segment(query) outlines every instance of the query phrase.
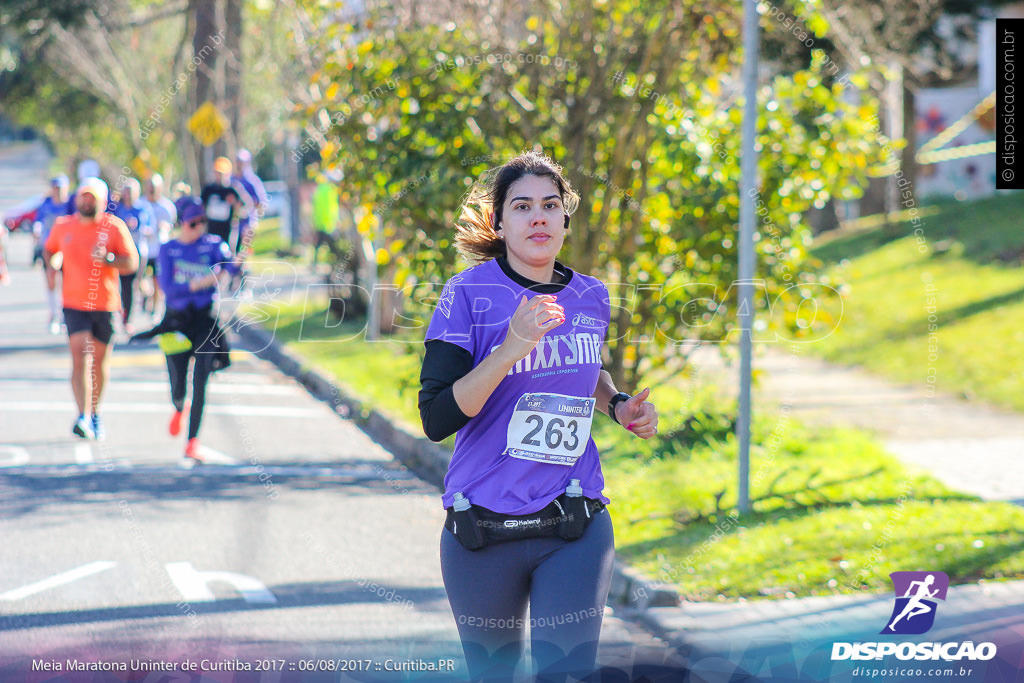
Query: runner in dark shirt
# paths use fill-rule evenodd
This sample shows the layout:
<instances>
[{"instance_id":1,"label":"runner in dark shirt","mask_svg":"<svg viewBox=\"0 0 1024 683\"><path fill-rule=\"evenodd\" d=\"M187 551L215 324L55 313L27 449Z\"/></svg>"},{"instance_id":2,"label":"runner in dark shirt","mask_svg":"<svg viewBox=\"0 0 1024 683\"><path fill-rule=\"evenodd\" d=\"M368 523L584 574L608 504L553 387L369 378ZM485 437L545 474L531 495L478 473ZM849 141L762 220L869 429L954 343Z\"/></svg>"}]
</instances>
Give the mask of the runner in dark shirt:
<instances>
[{"instance_id":1,"label":"runner in dark shirt","mask_svg":"<svg viewBox=\"0 0 1024 683\"><path fill-rule=\"evenodd\" d=\"M231 177L232 165L230 160L224 157L218 157L214 162L215 181L202 188L201 198L206 212L208 234L218 236L226 243L230 245L232 228L242 206L242 200L238 190L231 184Z\"/></svg>"}]
</instances>

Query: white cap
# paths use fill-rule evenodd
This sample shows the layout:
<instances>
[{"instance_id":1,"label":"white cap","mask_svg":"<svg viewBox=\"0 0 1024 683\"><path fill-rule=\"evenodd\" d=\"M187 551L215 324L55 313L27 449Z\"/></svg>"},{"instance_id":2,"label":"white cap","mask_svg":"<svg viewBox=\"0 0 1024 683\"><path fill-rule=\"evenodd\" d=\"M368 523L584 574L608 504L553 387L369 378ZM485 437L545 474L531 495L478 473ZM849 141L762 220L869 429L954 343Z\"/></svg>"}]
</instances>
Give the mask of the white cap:
<instances>
[{"instance_id":1,"label":"white cap","mask_svg":"<svg viewBox=\"0 0 1024 683\"><path fill-rule=\"evenodd\" d=\"M106 204L108 196L108 188L105 182L99 178L95 177L87 177L82 180L77 190L77 194L89 193L93 195L96 200L98 206L102 206Z\"/></svg>"},{"instance_id":2,"label":"white cap","mask_svg":"<svg viewBox=\"0 0 1024 683\"><path fill-rule=\"evenodd\" d=\"M141 186L138 180L134 178L127 178L124 182L124 191L130 193L133 201L138 200L141 195Z\"/></svg>"}]
</instances>

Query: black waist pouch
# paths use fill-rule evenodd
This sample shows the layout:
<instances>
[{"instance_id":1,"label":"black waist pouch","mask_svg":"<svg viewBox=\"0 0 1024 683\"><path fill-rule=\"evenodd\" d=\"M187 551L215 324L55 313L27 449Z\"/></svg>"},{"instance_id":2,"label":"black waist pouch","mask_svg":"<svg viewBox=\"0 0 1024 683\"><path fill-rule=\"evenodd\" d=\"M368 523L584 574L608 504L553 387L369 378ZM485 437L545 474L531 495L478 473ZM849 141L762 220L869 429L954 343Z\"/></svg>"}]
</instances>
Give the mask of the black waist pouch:
<instances>
[{"instance_id":1,"label":"black waist pouch","mask_svg":"<svg viewBox=\"0 0 1024 683\"><path fill-rule=\"evenodd\" d=\"M452 532L463 546L470 550L476 550L491 544L541 537L558 537L567 540L574 540L582 535L590 521L606 507L601 501L580 496L571 498L562 494L540 511L527 515L508 515L475 505L459 513L448 507L445 528Z\"/></svg>"}]
</instances>

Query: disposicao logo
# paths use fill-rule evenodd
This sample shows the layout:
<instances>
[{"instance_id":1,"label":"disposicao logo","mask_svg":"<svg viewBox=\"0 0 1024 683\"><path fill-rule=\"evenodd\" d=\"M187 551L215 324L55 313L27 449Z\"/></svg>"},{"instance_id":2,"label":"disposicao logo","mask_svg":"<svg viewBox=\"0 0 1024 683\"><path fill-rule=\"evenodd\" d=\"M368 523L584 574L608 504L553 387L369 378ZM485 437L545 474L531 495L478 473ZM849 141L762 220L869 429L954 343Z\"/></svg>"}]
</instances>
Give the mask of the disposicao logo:
<instances>
[{"instance_id":1,"label":"disposicao logo","mask_svg":"<svg viewBox=\"0 0 1024 683\"><path fill-rule=\"evenodd\" d=\"M900 571L889 574L894 586L896 598L894 608L886 626L880 633L884 635L919 635L925 633L933 627L937 609L936 599L945 601L949 584L948 576L943 572Z\"/></svg>"},{"instance_id":2,"label":"disposicao logo","mask_svg":"<svg viewBox=\"0 0 1024 683\"><path fill-rule=\"evenodd\" d=\"M930 630L934 624L939 600L945 601L949 585L948 576L942 572L901 571L890 573L895 593L895 602L892 612L880 634L885 635L920 635ZM997 653L996 646L989 642L977 643L967 641L963 642L834 642L831 656L831 660L879 660L887 656L895 656L900 660L984 661L992 659Z\"/></svg>"}]
</instances>

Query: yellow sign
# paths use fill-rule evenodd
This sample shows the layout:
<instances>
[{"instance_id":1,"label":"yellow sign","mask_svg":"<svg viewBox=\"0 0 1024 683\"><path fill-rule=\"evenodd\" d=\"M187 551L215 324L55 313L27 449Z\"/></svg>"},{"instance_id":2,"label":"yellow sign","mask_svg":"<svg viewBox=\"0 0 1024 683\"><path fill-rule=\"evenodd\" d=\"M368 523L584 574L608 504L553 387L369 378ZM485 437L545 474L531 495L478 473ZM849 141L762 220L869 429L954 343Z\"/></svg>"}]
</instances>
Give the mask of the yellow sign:
<instances>
[{"instance_id":1,"label":"yellow sign","mask_svg":"<svg viewBox=\"0 0 1024 683\"><path fill-rule=\"evenodd\" d=\"M134 173L137 178L146 178L149 174L149 167L141 157L142 156L136 156L129 164Z\"/></svg>"},{"instance_id":2,"label":"yellow sign","mask_svg":"<svg viewBox=\"0 0 1024 683\"><path fill-rule=\"evenodd\" d=\"M188 122L188 127L191 133L205 146L212 146L225 132L229 124L228 120L211 101L207 101L197 109Z\"/></svg>"}]
</instances>

